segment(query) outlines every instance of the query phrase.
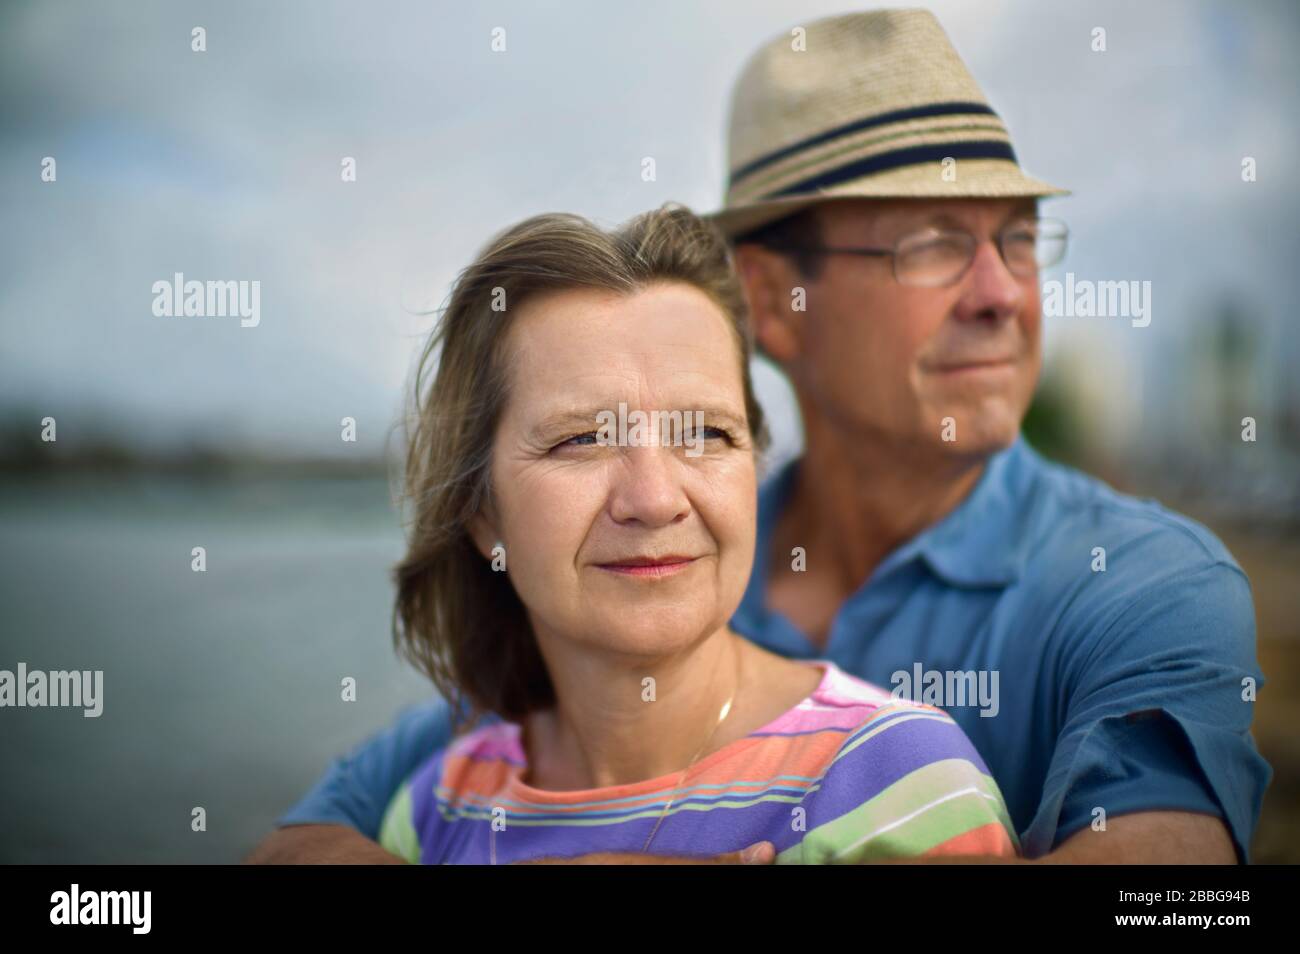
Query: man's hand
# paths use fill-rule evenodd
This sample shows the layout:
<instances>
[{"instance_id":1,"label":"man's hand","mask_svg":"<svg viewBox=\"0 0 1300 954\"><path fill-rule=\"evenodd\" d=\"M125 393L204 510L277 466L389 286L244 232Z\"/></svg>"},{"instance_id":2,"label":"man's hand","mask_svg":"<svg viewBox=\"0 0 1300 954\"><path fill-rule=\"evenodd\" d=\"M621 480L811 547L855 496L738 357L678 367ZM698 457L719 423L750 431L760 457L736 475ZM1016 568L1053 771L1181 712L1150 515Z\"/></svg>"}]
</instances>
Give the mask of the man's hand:
<instances>
[{"instance_id":1,"label":"man's hand","mask_svg":"<svg viewBox=\"0 0 1300 954\"><path fill-rule=\"evenodd\" d=\"M348 826L332 824L290 825L275 831L265 838L243 862L250 864L407 864L404 859L389 852Z\"/></svg>"},{"instance_id":2,"label":"man's hand","mask_svg":"<svg viewBox=\"0 0 1300 954\"><path fill-rule=\"evenodd\" d=\"M343 825L322 824L289 826L277 830L265 838L245 860L245 864L406 864L405 860L387 851L352 828ZM546 858L520 862L528 864L671 864L710 865L771 864L775 858L775 847L769 842L760 842L744 850L711 857L670 857L623 853L595 853L569 858Z\"/></svg>"},{"instance_id":3,"label":"man's hand","mask_svg":"<svg viewBox=\"0 0 1300 954\"><path fill-rule=\"evenodd\" d=\"M521 864L572 864L617 865L637 864L654 865L771 865L775 859L775 847L769 842L759 842L743 850L709 857L660 856L631 853L594 853L568 858L542 858L519 862Z\"/></svg>"}]
</instances>

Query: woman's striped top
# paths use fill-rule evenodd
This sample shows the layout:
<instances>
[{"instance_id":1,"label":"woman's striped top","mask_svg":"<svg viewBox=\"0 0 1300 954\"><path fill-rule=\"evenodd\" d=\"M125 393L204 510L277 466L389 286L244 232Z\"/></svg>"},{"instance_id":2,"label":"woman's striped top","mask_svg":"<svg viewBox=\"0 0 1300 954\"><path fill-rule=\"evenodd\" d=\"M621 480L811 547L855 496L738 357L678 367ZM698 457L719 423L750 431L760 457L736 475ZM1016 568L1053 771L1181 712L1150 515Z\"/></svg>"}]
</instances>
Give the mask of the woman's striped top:
<instances>
[{"instance_id":1,"label":"woman's striped top","mask_svg":"<svg viewBox=\"0 0 1300 954\"><path fill-rule=\"evenodd\" d=\"M521 782L527 764L518 725L502 721L477 728L432 755L406 781L387 808L380 835L382 846L414 863L504 863L544 857L569 857L594 852L639 852L670 798L672 804L649 849L655 855L708 856L739 850L763 839L776 845L778 863L848 863L895 858L947 855L1015 855L1019 843L998 787L964 732L943 710L901 698L846 673L828 661L818 661L824 679L809 697L771 722L700 760L678 784L680 773L626 785L574 791L542 791Z\"/></svg>"}]
</instances>

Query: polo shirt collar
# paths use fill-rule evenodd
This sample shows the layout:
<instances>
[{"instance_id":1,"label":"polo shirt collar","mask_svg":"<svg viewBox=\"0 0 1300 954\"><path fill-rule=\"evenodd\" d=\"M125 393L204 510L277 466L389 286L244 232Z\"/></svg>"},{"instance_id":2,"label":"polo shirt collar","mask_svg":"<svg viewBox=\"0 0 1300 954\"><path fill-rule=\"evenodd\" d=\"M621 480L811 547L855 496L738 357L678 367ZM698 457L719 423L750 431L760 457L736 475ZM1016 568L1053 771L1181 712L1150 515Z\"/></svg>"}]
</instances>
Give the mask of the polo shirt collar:
<instances>
[{"instance_id":1,"label":"polo shirt collar","mask_svg":"<svg viewBox=\"0 0 1300 954\"><path fill-rule=\"evenodd\" d=\"M952 585L962 587L1006 587L1020 578L1025 564L1029 539L1028 489L1035 459L1032 451L1019 434L1012 446L992 456L975 487L963 502L942 520L923 531L897 551L900 555L911 547L921 556L936 575Z\"/></svg>"},{"instance_id":2,"label":"polo shirt collar","mask_svg":"<svg viewBox=\"0 0 1300 954\"><path fill-rule=\"evenodd\" d=\"M872 581L913 560L920 560L940 579L956 587L980 588L1008 586L1019 578L1026 562L1029 535L1026 503L1037 457L1020 435L1012 445L991 457L973 490L951 513L890 553L872 573ZM742 613L761 613L769 537L781 510L790 496L800 459L785 464L764 485L759 494L759 522L755 572L741 606Z\"/></svg>"}]
</instances>

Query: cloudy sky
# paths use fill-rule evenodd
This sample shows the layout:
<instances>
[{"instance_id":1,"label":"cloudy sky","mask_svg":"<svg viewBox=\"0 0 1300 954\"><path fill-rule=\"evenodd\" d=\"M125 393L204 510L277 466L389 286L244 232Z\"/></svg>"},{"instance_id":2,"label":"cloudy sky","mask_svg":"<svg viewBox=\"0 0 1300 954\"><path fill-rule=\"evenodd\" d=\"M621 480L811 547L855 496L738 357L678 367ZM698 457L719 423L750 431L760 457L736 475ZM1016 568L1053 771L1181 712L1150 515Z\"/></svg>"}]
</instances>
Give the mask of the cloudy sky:
<instances>
[{"instance_id":1,"label":"cloudy sky","mask_svg":"<svg viewBox=\"0 0 1300 954\"><path fill-rule=\"evenodd\" d=\"M61 443L105 433L148 444L195 437L300 453L338 452L340 417L356 417L364 448L377 449L401 406L411 362L453 277L490 235L524 216L551 210L578 211L608 226L669 199L710 211L722 197L728 86L754 47L801 22L862 7L816 0L658 0L654 3L550 2L44 3L0 7L0 411L56 415ZM1225 296L1241 303L1262 343L1261 387L1296 397L1289 370L1300 356L1297 332L1297 64L1300 14L1290 2L1007 2L930 3L1009 128L1028 171L1075 192L1044 207L1073 226L1069 268L1084 279L1153 281L1152 324L1060 319L1048 325L1049 354L1094 362L1110 415L1139 393L1149 428L1175 410L1187 373L1179 361ZM152 284L179 272L190 278L261 281L261 322L167 320L152 315ZM357 182L339 181L343 156L357 158ZM1258 182L1241 182L1243 156L1257 158ZM191 52L191 29L206 28L207 52ZM42 158L57 160L57 182L41 182ZM1091 31L1106 28L1107 52L1092 52ZM640 178L645 155L656 158L657 181ZM506 52L490 49L494 27L506 28ZM763 377L766 398L779 405L783 396Z\"/></svg>"}]
</instances>

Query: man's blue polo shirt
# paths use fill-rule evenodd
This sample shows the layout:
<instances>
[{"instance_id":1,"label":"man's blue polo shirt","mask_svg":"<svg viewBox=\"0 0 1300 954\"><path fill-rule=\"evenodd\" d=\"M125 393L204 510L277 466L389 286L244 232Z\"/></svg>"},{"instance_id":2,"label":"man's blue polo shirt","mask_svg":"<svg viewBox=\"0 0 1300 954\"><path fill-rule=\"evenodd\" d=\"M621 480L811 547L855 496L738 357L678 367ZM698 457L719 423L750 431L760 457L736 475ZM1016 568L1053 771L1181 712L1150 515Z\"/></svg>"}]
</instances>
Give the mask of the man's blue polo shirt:
<instances>
[{"instance_id":1,"label":"man's blue polo shirt","mask_svg":"<svg viewBox=\"0 0 1300 954\"><path fill-rule=\"evenodd\" d=\"M773 475L760 492L757 555L749 587L731 623L737 632L789 658L829 658L847 672L927 702L935 686L998 691L936 697L969 735L1001 788L1027 857L1041 856L1087 825L1134 811L1182 810L1207 813L1225 820L1244 862L1272 772L1250 737L1254 694L1264 681L1256 661L1254 613L1248 581L1222 543L1202 526L1159 505L1119 494L1100 482L1044 460L1022 439L992 458L973 491L953 512L891 553L836 613L824 648L819 650L787 618L764 607L770 536L795 480L798 460ZM405 709L391 726L332 763L324 777L277 824L331 822L351 825L374 839L389 798L418 763L450 740L450 707L441 701Z\"/></svg>"}]
</instances>

